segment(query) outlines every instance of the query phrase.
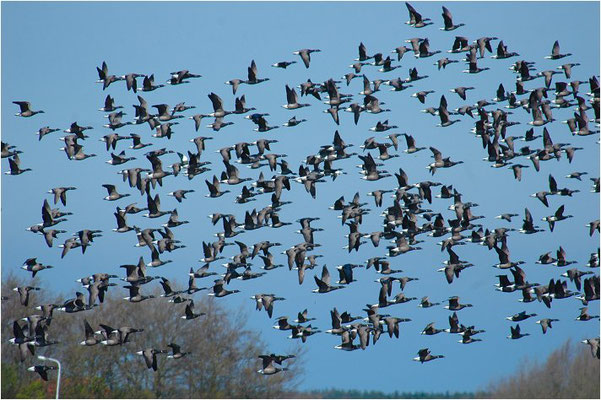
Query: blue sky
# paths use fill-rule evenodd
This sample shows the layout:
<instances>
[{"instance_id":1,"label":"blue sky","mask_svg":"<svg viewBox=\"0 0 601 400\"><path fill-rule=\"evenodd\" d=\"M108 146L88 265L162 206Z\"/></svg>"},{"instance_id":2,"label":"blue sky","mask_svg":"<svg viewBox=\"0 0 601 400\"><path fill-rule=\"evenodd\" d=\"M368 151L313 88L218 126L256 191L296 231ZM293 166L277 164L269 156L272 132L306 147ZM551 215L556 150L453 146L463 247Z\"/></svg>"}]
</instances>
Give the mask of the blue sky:
<instances>
[{"instance_id":1,"label":"blue sky","mask_svg":"<svg viewBox=\"0 0 601 400\"><path fill-rule=\"evenodd\" d=\"M485 162L480 139L469 132L475 121L466 116L450 128L437 128L438 118L419 112L428 105L436 107L443 93L451 109L483 99L492 100L499 83L514 91L516 76L507 68L517 60L536 61L536 71L554 69L565 62L580 62L572 77L584 81L599 73L599 4L595 2L491 2L411 3L435 24L418 30L405 24L409 17L403 2L312 2L166 3L122 2L100 3L2 2L2 139L21 150L22 167L34 170L17 177L2 175L2 273L26 274L18 269L29 256L58 268L40 273L42 286L70 294L79 289L75 279L96 272L123 273L117 266L150 258L147 249L134 248L135 234L115 234L114 208L136 201L145 207L145 198L122 182L117 172L124 167L150 167L142 153L163 147L183 152L195 148L188 140L199 135L214 136L201 159L213 162L212 171L190 181L184 176L166 179L159 192L164 210L177 207L180 217L192 223L173 229L186 248L161 256L174 262L153 271L185 285L189 268L200 266L202 241L212 241L221 224L213 227L205 216L214 212L233 213L243 222L244 211L269 205L267 195L243 206L233 203L242 186L224 187L233 191L219 199L207 199L204 180L223 170L217 149L242 141L251 142L262 137L279 139L272 152L285 153L291 169L332 139L336 128L354 152L371 135L382 143L387 135L367 130L384 118L416 138L418 146L433 146L464 164L429 175L426 167L431 159L428 150L386 161L384 169L395 173L402 166L413 184L427 179L453 185L463 194L463 200L478 203L473 214L487 216L478 222L491 229L502 226L520 229L525 206L545 231L528 237L512 231L508 240L512 259L524 261L528 280L544 284L563 273L559 268L534 264L539 255L562 246L581 271L599 242L598 233L589 238L586 223L599 218L599 196L590 192L590 177L599 177L598 135L574 138L560 121L572 117L573 109L552 109L557 121L547 126L554 141L582 147L570 165L565 158L543 162L539 173L528 167L518 183L507 168L493 169ZM390 307L381 312L413 319L401 327L401 339L383 338L365 351L341 352L333 349L340 339L320 333L307 341L306 372L301 389L334 387L411 391L473 390L517 367L523 357L541 358L568 338L578 340L599 335L599 323L574 321L580 306L575 298L554 302L551 311L539 303L519 304L519 295L494 292L496 253L471 244L457 247L458 256L475 264L449 286L438 271L446 257L433 238L423 236L422 250L390 259L393 267L405 271L400 275L420 277L405 288L406 295L441 302L454 294L475 307L459 312L460 321L486 330L480 343L460 346L455 335L420 336L420 332L430 321L447 328L449 312L441 307L421 310L416 301ZM118 134L137 133L155 145L145 150L129 151L130 141L118 143L118 149L138 158L122 166L108 166L109 153L98 139L109 132L101 107L107 93L126 109L125 121L132 120L137 97L118 81L103 92L94 68L106 60L111 74L154 73L157 83L164 83L172 71L186 69L204 76L187 84L140 94L151 104L184 102L197 106L183 115L211 112L210 91L222 96L226 109L233 109L234 97L225 80L246 77L246 70L254 58L260 75L271 80L255 86L242 85L236 95L246 94L247 105L269 113L268 123L279 126L293 116L309 120L298 126L257 134L252 123L238 115L226 118L235 124L215 133L204 127L196 134L191 120L180 119L171 140L151 138L148 125L119 129ZM357 46L362 41L370 53L388 53L411 37L429 38L431 50L442 50L442 54L419 60L406 53L397 70L383 74L371 65L361 70L370 79L406 78L412 66L430 77L397 94L383 85L376 95L392 112L379 115L363 114L355 127L351 114L341 112L341 125L336 127L322 102L309 98L310 107L294 111L285 110L285 85L295 86L309 78L315 83L342 77L358 55ZM230 284L243 293L219 300L248 314L248 325L258 330L274 352L286 352L291 345L286 333L275 331L265 312L255 312L251 294L273 292L288 299L276 304L274 315L293 316L306 307L320 329L329 329L331 308L363 315L364 304L377 302L379 287L374 270L355 270L357 281L343 290L316 296L311 271L300 287L295 271L273 270L261 279ZM328 207L342 194L349 201L357 190L371 211L360 227L365 234L381 229L380 212L366 192L397 187L394 177L371 183L359 179L357 157L333 163L349 173L332 182L318 184L316 201L297 183L282 198L294 202L279 213L282 221L292 222L301 217L318 215L316 241L323 246L316 251L333 274L336 265L361 262L385 252L385 243L374 249L369 243L349 255L343 248L348 230ZM491 68L478 75L463 74L463 61L439 71L433 65L440 55L459 60L464 54L446 54L457 34L472 40L485 36L496 36L521 56L507 60L481 59L478 65ZM40 222L40 209L50 187L75 186L79 189L68 193L69 220L56 228L67 230L52 248L24 228ZM69 161L61 150L58 131L39 140L34 133L43 125L66 130L73 121L94 127L83 148L99 156L82 162ZM297 224L277 230L265 228L236 237L250 245L263 239L283 243L274 253L281 264L287 260L279 252L303 240ZM524 310L560 320L546 336L532 318L519 325L532 336L516 341L506 340L510 324L504 317ZM76 248L61 261L57 244L81 228L101 229L104 233L83 256ZM552 174L561 186L581 190L571 198L552 196L549 209L528 195L548 188L547 175ZM558 223L552 234L541 218L554 212L562 203L574 218ZM46 113L26 119L16 117L15 100L27 100ZM523 110L515 110L509 119L521 123L508 129L509 135L524 135L531 117ZM441 4L451 9L455 22L467 25L453 32L442 32ZM410 361L423 346L447 358L422 365ZM116 202L103 201L105 183L116 184L119 191L132 196ZM128 223L146 228L165 224L167 217L149 221L140 215L128 215ZM555 40L573 57L555 61L545 60ZM292 52L303 48L318 48L307 70ZM437 199L429 207L452 219L455 213L446 209L453 201ZM361 79L355 79L348 87L341 82L340 92L353 94L360 103ZM466 103L448 90L458 86L475 86ZM183 188L195 189L181 205L166 193ZM435 90L423 105L409 94L422 90ZM273 62L297 60L287 71L270 67ZM588 171L582 182L563 177L573 171ZM493 218L503 212L520 214L510 223ZM259 171L239 166L242 177L258 178ZM450 369L469 371L468 378L449 374ZM543 86L542 78L526 83L527 89ZM174 154L163 157L165 167L178 160ZM223 254L229 257L238 249L231 247ZM2 172L9 170L7 160L2 160ZM555 75L553 81L567 81L563 75ZM588 83L581 85L581 93L589 91Z\"/></svg>"}]
</instances>

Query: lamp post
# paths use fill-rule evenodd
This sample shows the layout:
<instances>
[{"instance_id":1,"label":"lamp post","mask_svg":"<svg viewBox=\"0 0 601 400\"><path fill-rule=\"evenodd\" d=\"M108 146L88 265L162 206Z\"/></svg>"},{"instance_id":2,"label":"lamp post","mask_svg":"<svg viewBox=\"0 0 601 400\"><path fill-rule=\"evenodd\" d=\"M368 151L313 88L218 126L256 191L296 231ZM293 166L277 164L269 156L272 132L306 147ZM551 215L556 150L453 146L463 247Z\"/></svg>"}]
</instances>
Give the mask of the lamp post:
<instances>
[{"instance_id":1,"label":"lamp post","mask_svg":"<svg viewBox=\"0 0 601 400\"><path fill-rule=\"evenodd\" d=\"M58 400L59 398L60 389L61 371L61 365L59 361L55 359L49 357L45 357L40 355L36 357L39 358L37 359L44 361L48 361L56 363L58 366L57 382L56 391L56 399Z\"/></svg>"}]
</instances>

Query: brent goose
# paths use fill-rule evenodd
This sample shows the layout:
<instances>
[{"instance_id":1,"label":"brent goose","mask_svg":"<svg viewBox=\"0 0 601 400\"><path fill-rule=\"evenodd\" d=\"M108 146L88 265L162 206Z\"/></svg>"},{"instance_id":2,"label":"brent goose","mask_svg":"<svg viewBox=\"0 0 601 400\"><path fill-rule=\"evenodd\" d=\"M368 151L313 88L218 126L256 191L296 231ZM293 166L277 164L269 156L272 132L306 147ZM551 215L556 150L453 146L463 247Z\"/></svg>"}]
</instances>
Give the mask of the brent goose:
<instances>
[{"instance_id":1,"label":"brent goose","mask_svg":"<svg viewBox=\"0 0 601 400\"><path fill-rule=\"evenodd\" d=\"M433 355L431 354L429 349L427 348L423 348L425 349L420 349L418 352L418 357L413 358L414 361L418 361L422 363L433 360L439 358L444 358L444 355Z\"/></svg>"},{"instance_id":2,"label":"brent goose","mask_svg":"<svg viewBox=\"0 0 601 400\"><path fill-rule=\"evenodd\" d=\"M306 68L309 68L309 63L310 65L311 58L310 54L316 52L321 52L321 50L319 49L300 49L302 50L294 51L293 54L298 55L300 56Z\"/></svg>"},{"instance_id":3,"label":"brent goose","mask_svg":"<svg viewBox=\"0 0 601 400\"><path fill-rule=\"evenodd\" d=\"M443 10L442 16L444 21L444 27L439 29L446 31L451 31L465 25L464 23L454 24L452 20L452 15L448 9L446 7L442 6L442 10Z\"/></svg>"},{"instance_id":4,"label":"brent goose","mask_svg":"<svg viewBox=\"0 0 601 400\"><path fill-rule=\"evenodd\" d=\"M167 351L165 350L159 350L151 348L147 348L145 349L136 353L138 355L142 355L144 358L147 368L152 368L156 373L157 369L157 360L156 355L159 354L163 353L167 353Z\"/></svg>"}]
</instances>

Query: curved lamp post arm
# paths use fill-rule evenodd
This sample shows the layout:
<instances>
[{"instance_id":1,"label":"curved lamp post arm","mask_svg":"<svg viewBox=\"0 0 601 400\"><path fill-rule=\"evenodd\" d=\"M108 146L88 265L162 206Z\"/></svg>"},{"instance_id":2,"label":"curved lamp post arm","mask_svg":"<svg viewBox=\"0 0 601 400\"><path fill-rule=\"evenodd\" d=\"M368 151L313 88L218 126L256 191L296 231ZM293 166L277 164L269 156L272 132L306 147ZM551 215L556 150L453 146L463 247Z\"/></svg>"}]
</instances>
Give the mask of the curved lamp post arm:
<instances>
[{"instance_id":1,"label":"curved lamp post arm","mask_svg":"<svg viewBox=\"0 0 601 400\"><path fill-rule=\"evenodd\" d=\"M58 400L59 398L60 389L61 373L61 364L59 360L48 357L42 356L41 356L36 357L40 360L44 361L48 361L56 363L58 366L57 380L56 395L56 399Z\"/></svg>"}]
</instances>

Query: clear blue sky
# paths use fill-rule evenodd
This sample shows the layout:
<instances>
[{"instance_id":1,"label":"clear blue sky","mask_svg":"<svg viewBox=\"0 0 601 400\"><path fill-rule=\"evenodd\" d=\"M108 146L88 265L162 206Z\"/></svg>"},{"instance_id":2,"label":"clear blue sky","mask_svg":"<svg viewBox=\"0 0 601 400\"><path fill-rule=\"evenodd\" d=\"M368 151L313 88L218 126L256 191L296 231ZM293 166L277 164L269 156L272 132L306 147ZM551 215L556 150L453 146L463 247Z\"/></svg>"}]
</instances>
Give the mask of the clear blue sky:
<instances>
[{"instance_id":1,"label":"clear blue sky","mask_svg":"<svg viewBox=\"0 0 601 400\"><path fill-rule=\"evenodd\" d=\"M537 71L555 68L565 62L580 62L572 77L584 81L599 73L599 4L595 2L411 3L435 24L419 30L405 25L409 15L403 2L211 3L146 3L2 2L2 139L21 150L22 167L34 170L17 177L2 175L2 273L27 274L18 269L29 256L58 268L38 274L44 287L70 295L80 288L74 280L94 272L123 273L117 266L150 257L147 249L134 248L135 234L115 234L114 208L135 201L145 207L145 198L122 182L117 172L124 167L151 167L141 151L129 151L130 140L117 146L138 159L118 167L104 163L110 158L99 138L107 133L105 113L98 111L108 93L126 110L125 121L132 120L137 97L118 81L103 92L94 68L106 60L111 74L154 73L157 84L169 79L169 72L184 69L204 75L188 84L140 94L151 104L184 102L198 107L183 114L211 113L210 91L221 95L227 109L233 109L234 97L225 80L246 77L246 69L254 58L261 76L271 81L255 86L241 86L237 95L246 94L247 105L269 113L268 123L281 125L294 115L309 120L299 126L257 134L252 123L238 115L226 118L235 124L215 133L204 127L197 134L189 119L180 119L171 141L151 138L148 125L118 130L118 134L138 133L156 149L166 147L183 152L195 148L188 140L199 135L214 137L201 159L213 162L212 171L189 181L183 175L165 180L160 192L163 210L177 207L180 217L192 223L173 229L186 248L161 256L174 262L151 272L185 284L190 266L198 268L202 241L211 241L222 226L213 227L205 216L213 212L234 213L243 222L244 211L269 205L267 195L244 206L233 203L242 186L224 187L233 191L218 200L206 198L205 180L224 170L216 149L236 143L265 137L279 139L272 152L285 153L293 171L310 154L331 141L336 128L355 152L369 135L385 142L384 136L367 130L384 118L416 138L418 146L433 146L463 165L428 175L429 150L389 160L384 168L394 173L402 166L413 183L429 180L452 184L463 194L463 200L478 203L473 214L487 216L478 222L491 229L502 226L520 228L525 206L545 232L529 236L511 232L508 242L513 260L524 260L529 282L545 283L565 272L557 267L536 265L539 255L562 246L581 271L599 243L599 234L589 237L586 223L599 218L599 196L590 192L590 177L599 177L598 135L574 138L560 121L572 117L573 109L553 109L556 122L547 126L554 141L583 147L570 165L565 158L542 163L540 174L525 168L521 183L514 180L510 170L489 168L480 140L469 132L475 122L467 116L448 129L437 128L438 118L418 112L426 106L436 106L444 93L451 109L467 103L448 91L457 86L475 86L468 94L468 103L494 98L499 83L514 91L516 76L507 68L520 59L536 62ZM415 298L427 295L438 303L455 294L475 307L459 312L460 321L486 330L480 343L460 345L456 335L421 336L420 332L430 321L446 329L449 312L441 307L421 310L416 301L390 307L381 312L413 320L401 326L401 339L383 337L366 351L342 352L333 349L339 338L324 334L311 337L306 344L306 375L300 389L340 388L412 391L474 390L519 366L522 357L542 358L566 339L578 340L599 335L599 323L574 321L581 304L574 299L553 302L551 311L539 302L524 305L517 301L520 295L494 292L496 253L471 244L456 248L459 256L475 265L449 286L437 270L446 258L432 237L423 236L422 250L391 259L393 267L421 280L408 283L404 293ZM285 84L295 86L309 78L314 82L340 78L358 55L357 46L362 41L371 53L388 53L411 37L429 37L431 49L443 52L428 59L416 59L408 52L394 72L381 73L371 65L362 69L369 79L407 78L411 66L430 77L397 94L384 85L376 96L394 111L377 116L364 113L356 127L350 114L341 112L341 126L335 126L324 105L310 97L311 107L293 111L285 110ZM299 287L296 272L285 269L270 271L265 278L230 284L243 293L219 300L248 314L248 326L258 330L275 353L289 350L288 333L276 331L265 313L255 312L251 294L273 292L288 299L275 305L274 316L290 316L307 307L321 330L329 329L331 308L363 315L364 304L377 302L379 287L374 270L355 270L358 282L328 295L315 295L311 271ZM359 229L366 233L381 229L380 210L366 192L397 187L394 177L375 182L360 181L355 158L334 163L349 172L332 183L318 184L316 201L298 183L282 197L295 203L280 210L281 220L291 222L308 215L322 218L312 225L326 230L316 234L321 260L333 273L336 265L361 262L385 252L385 241L376 249L368 243L349 255L345 250L347 227L341 227L338 213L327 209L341 194L349 201L357 190L372 210ZM433 63L450 49L455 35L467 36L471 41L483 36L496 36L521 56L507 60L481 59L478 65L492 68L478 75L463 74L463 61L438 72ZM75 186L79 189L68 193L69 220L56 228L66 230L52 249L25 228L41 221L40 209L50 187ZM54 132L38 142L35 132L44 125L66 130L72 122L95 126L83 148L99 156L82 162L68 161ZM250 245L261 240L280 241L283 246L274 251L279 263L287 261L279 252L303 240L296 224L278 230L265 228L236 237ZM531 336L515 341L506 340L510 324L504 317L524 310L560 320L544 337L532 318L520 324ZM57 244L84 227L104 231L83 256L77 248L61 260ZM547 175L553 173L560 186L581 190L571 198L551 196L549 209L528 195L548 188ZM558 223L552 234L541 218L554 212L562 203L574 218ZM442 3L466 26L452 32L440 31ZM27 100L46 113L27 119L16 117L15 100ZM507 130L511 136L524 135L531 117L523 110L515 110L509 119L522 123ZM447 358L422 365L411 360L423 346ZM103 201L105 183L116 184L119 191L132 196L116 202ZM558 61L545 60L555 40L574 56ZM292 52L303 48L319 48L307 70ZM165 223L167 217L149 221L140 215L129 215L127 223L147 228ZM165 194L184 187L195 189L181 205ZM430 208L452 219L455 213L446 209L453 201L436 199ZM352 93L360 103L361 79L354 80L349 87L341 83L341 93ZM409 95L420 90L435 90L423 105ZM521 215L510 223L493 218L504 211ZM582 182L563 178L573 171L588 171ZM273 62L296 60L286 71L269 67ZM259 171L240 166L241 176L257 179ZM525 84L528 89L543 86L542 78ZM174 154L162 158L165 167L178 160ZM238 249L230 246L223 255L230 256ZM2 172L9 170L7 160L2 160ZM590 310L597 314L600 305L593 303ZM563 75L554 75L554 81L566 81ZM588 83L581 86L582 93L589 91ZM459 60L464 54L449 55ZM467 376L451 371L468 371Z\"/></svg>"}]
</instances>

